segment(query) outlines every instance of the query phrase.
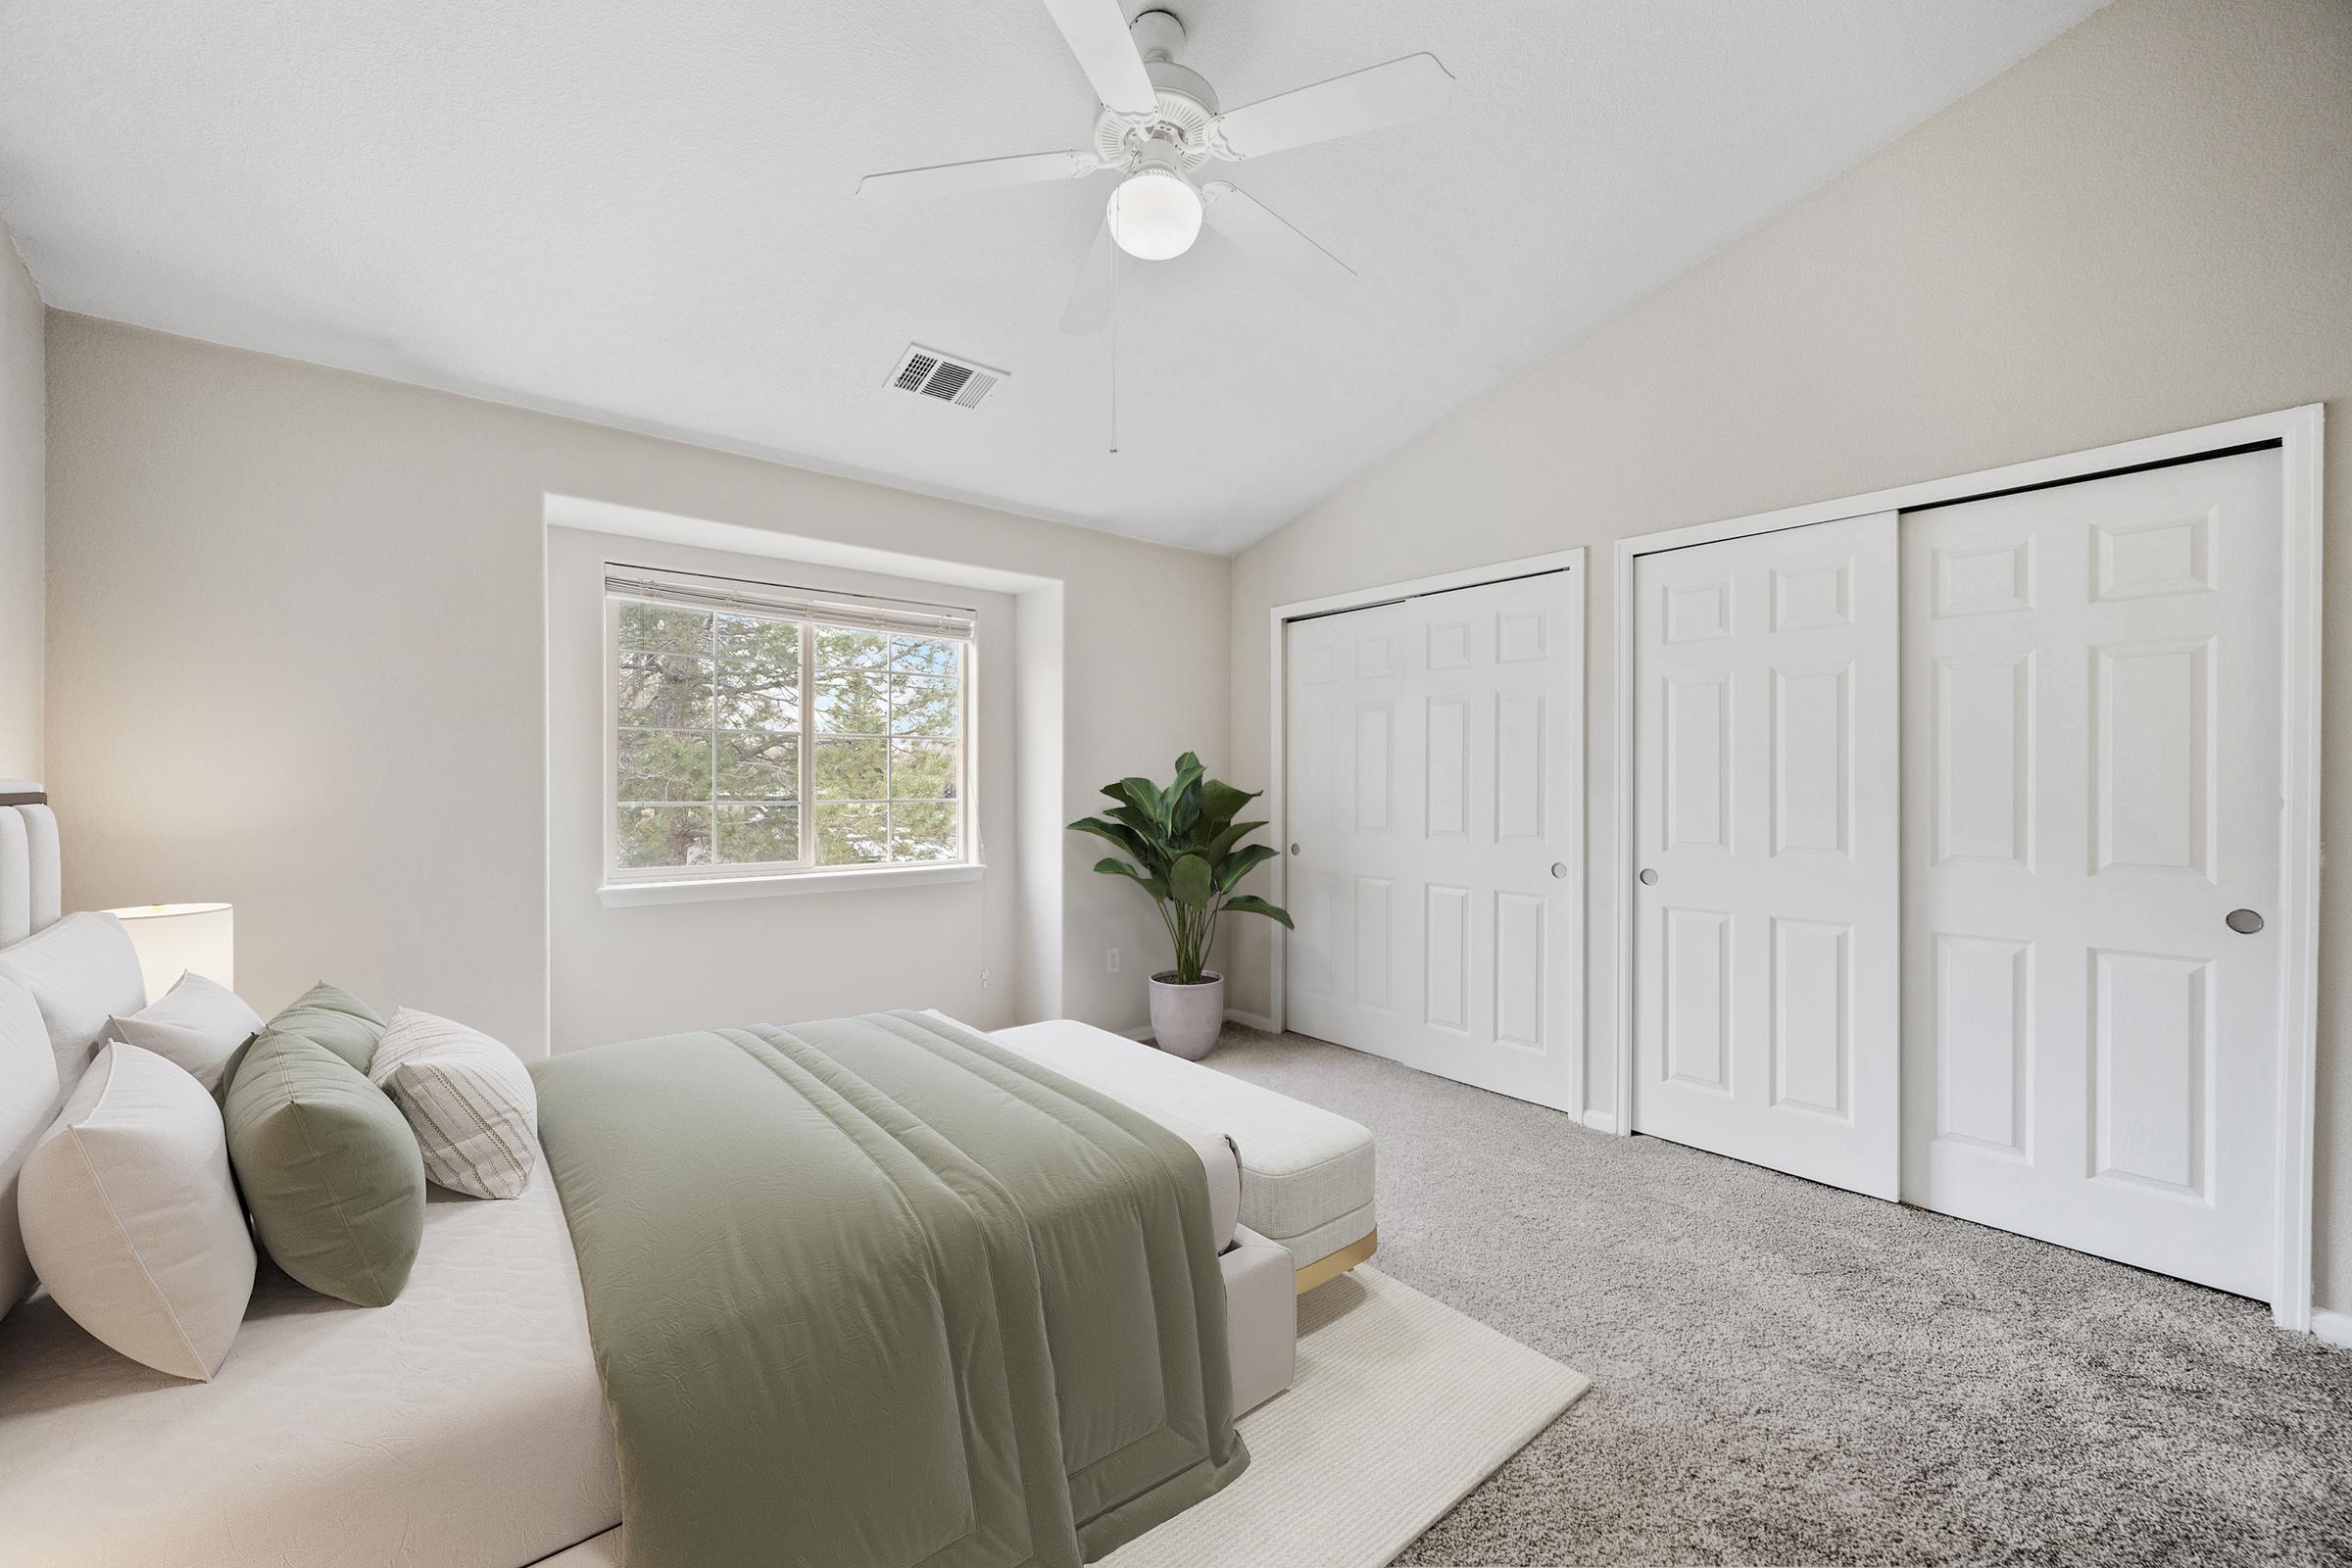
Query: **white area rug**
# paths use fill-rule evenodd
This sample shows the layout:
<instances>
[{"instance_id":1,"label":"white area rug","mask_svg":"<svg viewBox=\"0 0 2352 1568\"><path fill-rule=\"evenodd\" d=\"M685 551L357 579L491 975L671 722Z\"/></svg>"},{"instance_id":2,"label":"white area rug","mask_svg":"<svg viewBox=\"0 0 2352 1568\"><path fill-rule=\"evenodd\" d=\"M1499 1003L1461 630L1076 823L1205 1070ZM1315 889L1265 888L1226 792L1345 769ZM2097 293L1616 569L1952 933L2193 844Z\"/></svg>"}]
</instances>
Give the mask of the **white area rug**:
<instances>
[{"instance_id":1,"label":"white area rug","mask_svg":"<svg viewBox=\"0 0 2352 1568\"><path fill-rule=\"evenodd\" d=\"M1591 1386L1588 1378L1366 1266L1322 1286L1299 1300L1298 1371L1295 1387L1239 1423L1253 1457L1250 1469L1225 1491L1102 1560L1100 1568L1378 1568L1392 1559L1489 1474L1540 1433ZM539 1568L620 1568L617 1530L545 1561Z\"/></svg>"},{"instance_id":2,"label":"white area rug","mask_svg":"<svg viewBox=\"0 0 2352 1568\"><path fill-rule=\"evenodd\" d=\"M1590 1379L1366 1266L1300 1298L1299 1367L1295 1387L1239 1423L1253 1457L1250 1469L1227 1490L1102 1560L1110 1568L1380 1568L1585 1393Z\"/></svg>"}]
</instances>

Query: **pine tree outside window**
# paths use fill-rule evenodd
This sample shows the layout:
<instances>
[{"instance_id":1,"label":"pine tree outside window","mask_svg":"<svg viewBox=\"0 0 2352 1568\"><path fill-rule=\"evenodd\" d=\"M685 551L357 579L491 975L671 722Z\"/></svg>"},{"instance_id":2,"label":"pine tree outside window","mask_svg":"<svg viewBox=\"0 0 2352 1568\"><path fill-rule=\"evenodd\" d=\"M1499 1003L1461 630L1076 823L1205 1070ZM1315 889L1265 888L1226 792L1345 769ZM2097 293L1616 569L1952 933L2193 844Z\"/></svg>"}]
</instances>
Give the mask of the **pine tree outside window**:
<instances>
[{"instance_id":1,"label":"pine tree outside window","mask_svg":"<svg viewBox=\"0 0 2352 1568\"><path fill-rule=\"evenodd\" d=\"M797 599L791 589L633 575L608 568L607 613L610 689L607 884L752 877L874 867L974 863L969 732L973 649L969 612L922 612Z\"/></svg>"}]
</instances>

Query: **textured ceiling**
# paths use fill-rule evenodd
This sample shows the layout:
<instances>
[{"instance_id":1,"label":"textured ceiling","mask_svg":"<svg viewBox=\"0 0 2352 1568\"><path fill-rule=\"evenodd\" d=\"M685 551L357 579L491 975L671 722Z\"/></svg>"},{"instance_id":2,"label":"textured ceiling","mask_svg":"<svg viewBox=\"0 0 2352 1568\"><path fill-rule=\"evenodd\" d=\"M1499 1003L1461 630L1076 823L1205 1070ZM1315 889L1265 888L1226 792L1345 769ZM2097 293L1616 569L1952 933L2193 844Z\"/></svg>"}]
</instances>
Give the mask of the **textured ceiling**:
<instances>
[{"instance_id":1,"label":"textured ceiling","mask_svg":"<svg viewBox=\"0 0 2352 1568\"><path fill-rule=\"evenodd\" d=\"M906 166L1087 145L1094 99L1037 0L917 5L852 0L701 6L655 0L12 0L0 9L0 209L50 305L192 336L554 410L1169 542L1228 552L1260 537L1508 373L1546 355L2079 22L2098 0L1175 0L1192 35L1183 56L1233 105L1426 48L1460 80L1445 118L1223 168L1223 172L1359 271L1352 291L1303 298L1212 233L1177 262L1124 265L1116 338L1119 452L1111 454L1111 338L1068 339L1055 326L1109 187L1106 176L894 209L856 200L859 175ZM886 390L895 357L910 338L1008 368L1013 378L977 413Z\"/></svg>"}]
</instances>

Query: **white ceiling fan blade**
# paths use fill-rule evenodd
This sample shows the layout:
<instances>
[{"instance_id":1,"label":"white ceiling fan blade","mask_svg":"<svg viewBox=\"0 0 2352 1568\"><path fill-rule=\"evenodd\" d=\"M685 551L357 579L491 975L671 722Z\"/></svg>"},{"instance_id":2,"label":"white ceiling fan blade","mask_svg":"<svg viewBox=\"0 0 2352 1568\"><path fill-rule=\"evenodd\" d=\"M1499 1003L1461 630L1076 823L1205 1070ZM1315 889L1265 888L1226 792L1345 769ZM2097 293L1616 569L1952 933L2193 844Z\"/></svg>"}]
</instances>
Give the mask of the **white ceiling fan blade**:
<instances>
[{"instance_id":1,"label":"white ceiling fan blade","mask_svg":"<svg viewBox=\"0 0 2352 1568\"><path fill-rule=\"evenodd\" d=\"M1427 117L1445 108L1455 80L1432 54L1419 53L1226 112L1211 123L1211 139L1228 158L1242 159L1352 134Z\"/></svg>"},{"instance_id":2,"label":"white ceiling fan blade","mask_svg":"<svg viewBox=\"0 0 2352 1568\"><path fill-rule=\"evenodd\" d=\"M1079 177L1101 167L1092 156L1068 151L1014 156L934 166L867 175L859 183L859 197L889 203L914 202L967 192Z\"/></svg>"},{"instance_id":3,"label":"white ceiling fan blade","mask_svg":"<svg viewBox=\"0 0 2352 1568\"><path fill-rule=\"evenodd\" d=\"M1061 329L1066 333L1083 336L1096 334L1109 324L1114 305L1114 246L1106 222L1098 228L1095 241L1083 265L1061 321Z\"/></svg>"},{"instance_id":4,"label":"white ceiling fan blade","mask_svg":"<svg viewBox=\"0 0 2352 1568\"><path fill-rule=\"evenodd\" d=\"M1219 182L1206 186L1207 203L1203 222L1280 273L1304 292L1315 296L1357 278L1352 270L1255 200L1230 184Z\"/></svg>"},{"instance_id":5,"label":"white ceiling fan blade","mask_svg":"<svg viewBox=\"0 0 2352 1568\"><path fill-rule=\"evenodd\" d=\"M1047 7L1102 103L1112 110L1135 115L1152 114L1157 109L1157 95L1135 44L1120 0L1044 0Z\"/></svg>"}]
</instances>

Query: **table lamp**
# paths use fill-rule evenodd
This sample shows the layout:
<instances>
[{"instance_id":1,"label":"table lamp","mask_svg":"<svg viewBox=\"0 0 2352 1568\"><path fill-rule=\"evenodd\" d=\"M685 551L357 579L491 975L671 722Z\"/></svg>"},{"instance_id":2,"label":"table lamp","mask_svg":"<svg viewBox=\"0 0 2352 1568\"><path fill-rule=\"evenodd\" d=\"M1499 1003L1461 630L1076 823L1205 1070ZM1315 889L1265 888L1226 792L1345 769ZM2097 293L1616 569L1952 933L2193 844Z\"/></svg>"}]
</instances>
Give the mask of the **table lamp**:
<instances>
[{"instance_id":1,"label":"table lamp","mask_svg":"<svg viewBox=\"0 0 2352 1568\"><path fill-rule=\"evenodd\" d=\"M163 997L186 972L192 971L233 991L233 906L223 903L154 904L109 910L122 922L138 955L150 1002Z\"/></svg>"}]
</instances>

